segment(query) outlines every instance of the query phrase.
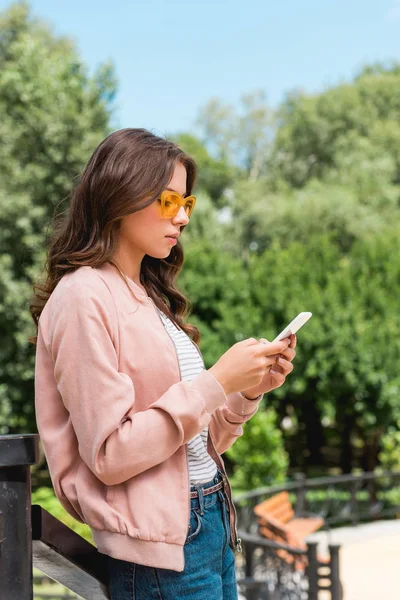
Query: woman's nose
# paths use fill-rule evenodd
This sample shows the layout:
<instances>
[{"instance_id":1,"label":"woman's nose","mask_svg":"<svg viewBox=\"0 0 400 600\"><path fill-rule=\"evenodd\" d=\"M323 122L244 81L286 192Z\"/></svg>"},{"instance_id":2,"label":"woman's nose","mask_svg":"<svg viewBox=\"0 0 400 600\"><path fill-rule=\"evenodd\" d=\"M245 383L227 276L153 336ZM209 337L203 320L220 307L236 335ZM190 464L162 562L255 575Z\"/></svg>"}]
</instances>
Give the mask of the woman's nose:
<instances>
[{"instance_id":1,"label":"woman's nose","mask_svg":"<svg viewBox=\"0 0 400 600\"><path fill-rule=\"evenodd\" d=\"M178 213L177 213L173 219L174 222L178 222L181 223L186 224L189 222L189 218L183 206L180 206Z\"/></svg>"}]
</instances>

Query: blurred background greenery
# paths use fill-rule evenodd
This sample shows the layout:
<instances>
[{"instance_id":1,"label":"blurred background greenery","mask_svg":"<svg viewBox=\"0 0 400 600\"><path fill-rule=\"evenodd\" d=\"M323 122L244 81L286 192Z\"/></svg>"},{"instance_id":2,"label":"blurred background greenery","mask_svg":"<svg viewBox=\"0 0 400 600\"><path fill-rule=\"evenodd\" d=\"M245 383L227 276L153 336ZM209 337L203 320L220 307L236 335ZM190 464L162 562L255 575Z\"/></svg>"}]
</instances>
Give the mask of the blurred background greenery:
<instances>
[{"instance_id":1,"label":"blurred background greenery","mask_svg":"<svg viewBox=\"0 0 400 600\"><path fill-rule=\"evenodd\" d=\"M224 455L235 489L245 490L291 478L296 470L312 475L400 467L399 433L400 415L400 330L399 311L400 265L400 64L394 63L366 65L350 83L338 85L318 94L290 93L276 110L269 107L262 91L255 90L243 95L238 109L213 98L200 109L198 120L199 135L187 130L170 136L196 158L198 165L197 206L183 240L186 261L179 280L194 309L190 318L201 330L200 348L209 368L230 345L249 336L272 338L300 311L313 311L313 319L299 332L295 370L282 388L266 396L256 416L244 428L243 437ZM0 319L0 433L36 432L33 386L35 349L27 340L34 332L28 309L33 283L43 267L51 217L66 208L72 184L96 146L110 131L118 85L112 64L107 62L90 75L73 41L57 35L38 18L33 18L27 3L16 3L0 15ZM44 460L34 472L34 499L90 539L88 531L64 513L52 494Z\"/></svg>"}]
</instances>

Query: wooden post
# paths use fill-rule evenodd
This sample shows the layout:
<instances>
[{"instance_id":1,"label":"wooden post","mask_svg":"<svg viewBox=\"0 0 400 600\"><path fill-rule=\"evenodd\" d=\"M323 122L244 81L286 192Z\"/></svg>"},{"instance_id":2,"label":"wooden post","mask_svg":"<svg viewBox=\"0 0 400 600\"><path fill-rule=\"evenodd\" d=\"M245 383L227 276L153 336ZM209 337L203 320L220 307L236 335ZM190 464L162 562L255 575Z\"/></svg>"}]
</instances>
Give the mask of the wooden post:
<instances>
[{"instance_id":1,"label":"wooden post","mask_svg":"<svg viewBox=\"0 0 400 600\"><path fill-rule=\"evenodd\" d=\"M1 600L33 600L32 564L31 494L31 487L30 466L38 463L39 449L38 434L26 434L24 435L0 435L0 586Z\"/></svg>"}]
</instances>

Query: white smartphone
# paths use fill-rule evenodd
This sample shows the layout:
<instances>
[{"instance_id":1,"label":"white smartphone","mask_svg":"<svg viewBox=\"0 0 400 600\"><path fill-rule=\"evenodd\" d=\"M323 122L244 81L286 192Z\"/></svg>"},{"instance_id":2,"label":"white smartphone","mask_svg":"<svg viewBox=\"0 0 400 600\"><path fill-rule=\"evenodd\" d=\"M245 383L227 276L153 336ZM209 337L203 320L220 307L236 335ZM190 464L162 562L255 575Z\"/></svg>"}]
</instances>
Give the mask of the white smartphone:
<instances>
[{"instance_id":1,"label":"white smartphone","mask_svg":"<svg viewBox=\"0 0 400 600\"><path fill-rule=\"evenodd\" d=\"M312 314L311 312L300 312L292 321L273 341L283 340L284 339L295 333L311 318Z\"/></svg>"}]
</instances>

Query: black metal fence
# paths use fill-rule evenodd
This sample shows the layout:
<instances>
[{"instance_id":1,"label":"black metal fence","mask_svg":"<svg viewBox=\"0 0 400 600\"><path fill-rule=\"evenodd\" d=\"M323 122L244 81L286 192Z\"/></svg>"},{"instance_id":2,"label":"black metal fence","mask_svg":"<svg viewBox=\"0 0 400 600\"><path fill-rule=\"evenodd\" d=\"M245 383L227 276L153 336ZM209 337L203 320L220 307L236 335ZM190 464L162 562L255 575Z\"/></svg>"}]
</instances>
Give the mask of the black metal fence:
<instances>
[{"instance_id":1,"label":"black metal fence","mask_svg":"<svg viewBox=\"0 0 400 600\"><path fill-rule=\"evenodd\" d=\"M107 580L106 557L93 546L40 507L31 505L31 480L30 467L38 461L39 438L37 434L20 435L0 435L0 580L1 600L31 600L33 596L33 566L69 590L88 600L109 599ZM323 563L319 561L315 544L311 544L304 550L275 543L253 533L247 528L250 506L258 496L245 495L239 502L239 532L244 550L243 556L239 555L237 566L239 588L248 600L317 600L319 589L329 589L332 600L341 600L339 573L339 547L330 546L330 559ZM67 593L58 597L69 598ZM301 498L301 485L297 497ZM250 523L254 526L254 514Z\"/></svg>"},{"instance_id":2,"label":"black metal fence","mask_svg":"<svg viewBox=\"0 0 400 600\"><path fill-rule=\"evenodd\" d=\"M332 600L342 600L343 595L339 574L339 545L329 545L329 558L323 561L317 556L317 543L311 543L303 550L268 540L239 530L244 551L243 563L237 567L237 576L239 588L247 600L317 600L320 591L327 590L330 594Z\"/></svg>"},{"instance_id":3,"label":"black metal fence","mask_svg":"<svg viewBox=\"0 0 400 600\"><path fill-rule=\"evenodd\" d=\"M257 524L254 519L253 509L255 505L282 491L288 491L297 517L306 516L310 514L315 514L324 517L326 528L347 524L356 525L363 522L387 518L397 518L400 514L400 472L384 471L380 472L365 472L359 475L345 475L307 479L302 473L296 474L294 481L277 486L272 486L256 489L244 494L236 495L234 499L238 512L239 521L244 529L249 532L256 532Z\"/></svg>"},{"instance_id":4,"label":"black metal fence","mask_svg":"<svg viewBox=\"0 0 400 600\"><path fill-rule=\"evenodd\" d=\"M295 480L282 485L260 488L234 497L242 538L250 540L250 556L247 556L240 574L243 587L248 589L247 598L253 600L264 598L273 600L312 599L317 598L318 590L328 589L332 599L341 598L342 590L339 574L339 546L330 545L328 564L318 558L315 544L309 543L303 555L307 557L308 567L304 570L298 569L279 558L273 542L260 540L258 533L258 524L254 514L254 506L283 491L288 491L297 518L312 515L322 516L325 522L324 529L329 530L333 527L347 524L356 525L362 522L400 516L400 472L383 471L379 473L372 472L367 473L307 479L302 473L296 474ZM293 548L290 553L295 556Z\"/></svg>"}]
</instances>

